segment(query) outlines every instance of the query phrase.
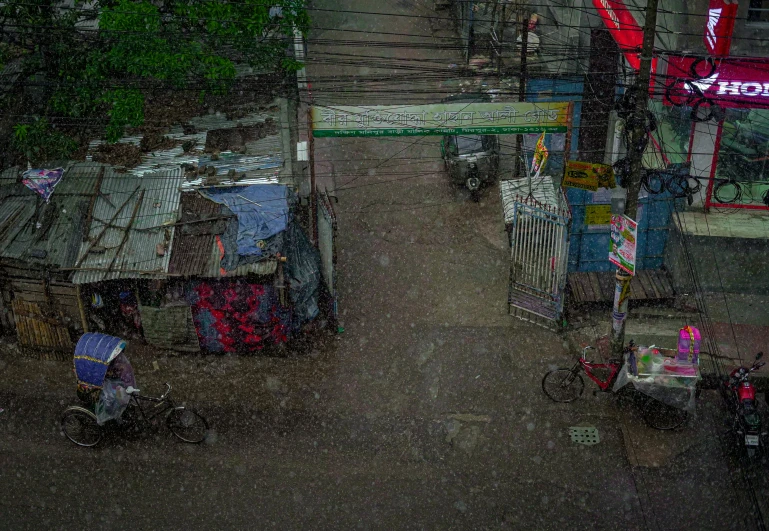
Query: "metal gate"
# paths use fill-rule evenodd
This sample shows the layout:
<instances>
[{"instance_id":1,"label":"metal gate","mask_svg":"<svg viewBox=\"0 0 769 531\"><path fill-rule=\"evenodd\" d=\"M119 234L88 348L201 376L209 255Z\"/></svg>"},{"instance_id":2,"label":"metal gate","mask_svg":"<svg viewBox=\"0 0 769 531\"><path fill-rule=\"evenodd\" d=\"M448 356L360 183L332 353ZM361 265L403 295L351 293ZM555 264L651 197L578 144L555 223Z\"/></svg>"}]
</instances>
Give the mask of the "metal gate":
<instances>
[{"instance_id":1,"label":"metal gate","mask_svg":"<svg viewBox=\"0 0 769 531\"><path fill-rule=\"evenodd\" d=\"M316 192L317 202L317 235L318 247L321 259L321 266L323 278L329 296L330 316L336 324L338 315L336 284L336 243L335 239L337 226L336 218L332 204L332 199L327 192Z\"/></svg>"},{"instance_id":2,"label":"metal gate","mask_svg":"<svg viewBox=\"0 0 769 531\"><path fill-rule=\"evenodd\" d=\"M536 189L531 189L526 181L503 181L501 185L506 225L510 236L511 254L510 280L508 298L508 308L511 315L553 329L560 325L563 309L563 296L566 280L568 253L568 230L571 217L568 206L562 192L556 190L551 179L546 177L537 181Z\"/></svg>"}]
</instances>

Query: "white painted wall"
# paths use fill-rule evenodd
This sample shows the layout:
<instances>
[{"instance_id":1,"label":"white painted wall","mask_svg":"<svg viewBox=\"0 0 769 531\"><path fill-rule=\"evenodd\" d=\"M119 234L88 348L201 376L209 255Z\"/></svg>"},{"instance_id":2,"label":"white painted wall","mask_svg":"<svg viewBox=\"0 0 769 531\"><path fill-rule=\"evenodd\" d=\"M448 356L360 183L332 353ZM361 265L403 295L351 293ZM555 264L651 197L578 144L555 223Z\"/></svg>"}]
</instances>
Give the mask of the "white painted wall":
<instances>
[{"instance_id":1,"label":"white painted wall","mask_svg":"<svg viewBox=\"0 0 769 531\"><path fill-rule=\"evenodd\" d=\"M715 147L718 129L718 123L712 120L707 122L700 122L695 124L694 131L694 136L691 148L691 164L690 175L699 178L702 185L699 193L694 196L694 202L692 206L703 206L705 201L707 186L713 169ZM692 180L691 184L696 187L696 183Z\"/></svg>"}]
</instances>

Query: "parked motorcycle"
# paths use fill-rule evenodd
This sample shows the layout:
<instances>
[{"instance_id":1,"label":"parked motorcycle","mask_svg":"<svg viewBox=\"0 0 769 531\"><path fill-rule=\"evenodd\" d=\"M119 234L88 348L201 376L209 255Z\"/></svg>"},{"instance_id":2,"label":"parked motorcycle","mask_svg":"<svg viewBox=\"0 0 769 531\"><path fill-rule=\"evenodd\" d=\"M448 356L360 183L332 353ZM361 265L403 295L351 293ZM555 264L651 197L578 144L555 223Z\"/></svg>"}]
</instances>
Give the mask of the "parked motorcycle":
<instances>
[{"instance_id":1,"label":"parked motorcycle","mask_svg":"<svg viewBox=\"0 0 769 531\"><path fill-rule=\"evenodd\" d=\"M749 374L765 365L765 362L759 361L763 355L761 351L756 357L755 362L748 368L742 366L733 370L724 384L725 398L734 422L733 428L740 439L740 444L744 444L748 457L752 459L758 456L762 449L762 421L757 409L755 388L749 379Z\"/></svg>"}]
</instances>

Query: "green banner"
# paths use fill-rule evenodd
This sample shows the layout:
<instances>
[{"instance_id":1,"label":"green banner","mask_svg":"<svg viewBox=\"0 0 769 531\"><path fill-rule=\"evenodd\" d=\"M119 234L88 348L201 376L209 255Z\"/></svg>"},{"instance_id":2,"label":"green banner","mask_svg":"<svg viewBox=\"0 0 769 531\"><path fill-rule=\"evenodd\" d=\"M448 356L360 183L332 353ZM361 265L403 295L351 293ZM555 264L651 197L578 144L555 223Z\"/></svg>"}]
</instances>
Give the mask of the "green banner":
<instances>
[{"instance_id":1,"label":"green banner","mask_svg":"<svg viewBox=\"0 0 769 531\"><path fill-rule=\"evenodd\" d=\"M562 133L567 132L570 119L570 102L530 103L453 103L412 106L352 106L312 107L313 135L319 137L413 136L464 134L477 134L490 135L499 134Z\"/></svg>"}]
</instances>

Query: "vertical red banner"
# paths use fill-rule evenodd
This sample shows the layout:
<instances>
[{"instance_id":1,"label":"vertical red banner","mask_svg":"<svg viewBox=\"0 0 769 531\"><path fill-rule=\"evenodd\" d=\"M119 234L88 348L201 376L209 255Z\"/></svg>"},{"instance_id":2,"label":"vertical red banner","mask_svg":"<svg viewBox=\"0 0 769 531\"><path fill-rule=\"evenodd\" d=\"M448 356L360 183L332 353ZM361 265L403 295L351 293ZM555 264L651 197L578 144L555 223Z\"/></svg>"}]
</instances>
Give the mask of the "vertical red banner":
<instances>
[{"instance_id":1,"label":"vertical red banner","mask_svg":"<svg viewBox=\"0 0 769 531\"><path fill-rule=\"evenodd\" d=\"M705 26L704 39L705 48L710 56L717 58L723 58L728 56L730 50L731 42L738 6L737 0L710 0Z\"/></svg>"},{"instance_id":2,"label":"vertical red banner","mask_svg":"<svg viewBox=\"0 0 769 531\"><path fill-rule=\"evenodd\" d=\"M643 28L639 26L635 19L623 2L619 0L593 0L593 4L621 51L632 68L638 70L640 66L640 55L643 39Z\"/></svg>"}]
</instances>

